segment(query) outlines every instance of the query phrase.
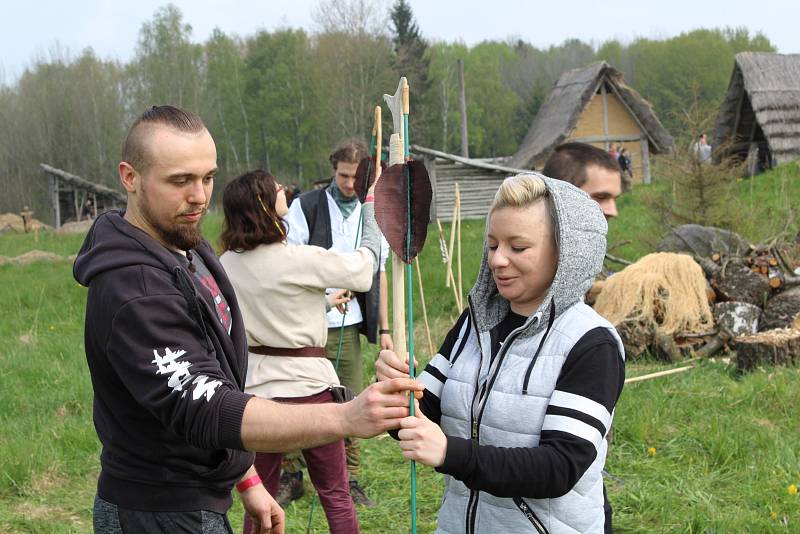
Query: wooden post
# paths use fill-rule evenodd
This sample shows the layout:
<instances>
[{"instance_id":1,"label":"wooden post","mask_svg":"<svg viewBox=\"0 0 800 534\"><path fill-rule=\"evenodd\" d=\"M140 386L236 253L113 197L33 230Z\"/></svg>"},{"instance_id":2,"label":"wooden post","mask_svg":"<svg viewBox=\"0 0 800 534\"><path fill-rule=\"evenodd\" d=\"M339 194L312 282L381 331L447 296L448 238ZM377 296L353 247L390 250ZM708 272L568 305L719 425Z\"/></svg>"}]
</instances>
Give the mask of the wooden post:
<instances>
[{"instance_id":1,"label":"wooden post","mask_svg":"<svg viewBox=\"0 0 800 534\"><path fill-rule=\"evenodd\" d=\"M456 305L458 308L460 300L452 269L452 264L451 260L452 255L451 250L446 249L447 245L444 241L443 232L440 220L436 219L439 235L440 246L444 255L443 262L446 266L446 287L452 287Z\"/></svg>"},{"instance_id":2,"label":"wooden post","mask_svg":"<svg viewBox=\"0 0 800 534\"><path fill-rule=\"evenodd\" d=\"M51 179L53 184L52 193L53 191L53 202L55 221L55 228L57 229L61 227L60 199L59 186L59 182L57 177L51 175Z\"/></svg>"},{"instance_id":3,"label":"wooden post","mask_svg":"<svg viewBox=\"0 0 800 534\"><path fill-rule=\"evenodd\" d=\"M458 62L459 80L460 100L461 124L461 155L465 157L469 157L467 122L467 111L465 91L464 66L463 60L459 59Z\"/></svg>"},{"instance_id":4,"label":"wooden post","mask_svg":"<svg viewBox=\"0 0 800 534\"><path fill-rule=\"evenodd\" d=\"M380 106L376 106L374 112L374 127L376 139L375 168L375 174L376 180L381 171L382 131L382 112ZM369 177L367 177L367 182L369 182Z\"/></svg>"},{"instance_id":5,"label":"wooden post","mask_svg":"<svg viewBox=\"0 0 800 534\"><path fill-rule=\"evenodd\" d=\"M424 293L422 277L419 261L419 257L415 257L415 263L418 281L423 315L427 336L430 357L434 357L435 351L432 341Z\"/></svg>"},{"instance_id":6,"label":"wooden post","mask_svg":"<svg viewBox=\"0 0 800 534\"><path fill-rule=\"evenodd\" d=\"M75 211L75 220L78 221L80 220L80 209L79 202L80 202L78 189L73 186L72 192L73 200L73 204Z\"/></svg>"},{"instance_id":7,"label":"wooden post","mask_svg":"<svg viewBox=\"0 0 800 534\"><path fill-rule=\"evenodd\" d=\"M401 358L405 358L407 353L405 318L405 263L392 251L392 310L393 340L395 351ZM389 155L388 166L404 163L404 127L402 93L406 78L401 78L394 95L383 95L384 100L387 104L391 112L393 124L393 132L389 139Z\"/></svg>"},{"instance_id":8,"label":"wooden post","mask_svg":"<svg viewBox=\"0 0 800 534\"><path fill-rule=\"evenodd\" d=\"M459 185L456 181L455 187L457 211L457 258L458 282L459 310L463 310L463 298L462 275L461 237L461 202Z\"/></svg>"},{"instance_id":9,"label":"wooden post","mask_svg":"<svg viewBox=\"0 0 800 534\"><path fill-rule=\"evenodd\" d=\"M449 240L447 269L449 273L452 273L452 267L455 250L455 242L457 223L456 225L458 210L457 198L454 192L454 198L451 221L450 242ZM450 287L450 277L446 277L446 287ZM457 189L457 184L453 186ZM458 306L458 299L456 298Z\"/></svg>"},{"instance_id":10,"label":"wooden post","mask_svg":"<svg viewBox=\"0 0 800 534\"><path fill-rule=\"evenodd\" d=\"M403 359L407 356L407 349L405 319L405 265L401 258L394 252L392 252L392 308L393 340L395 353ZM404 157L403 140L400 133L395 133L390 136L390 145L389 166L403 163Z\"/></svg>"},{"instance_id":11,"label":"wooden post","mask_svg":"<svg viewBox=\"0 0 800 534\"><path fill-rule=\"evenodd\" d=\"M643 183L647 184L651 184L651 178L649 160L649 148L647 136L643 136L640 142L641 148L642 167L643 179Z\"/></svg>"},{"instance_id":12,"label":"wooden post","mask_svg":"<svg viewBox=\"0 0 800 534\"><path fill-rule=\"evenodd\" d=\"M603 127L603 134L606 138L609 136L608 125L608 109L607 94L605 85L605 81L603 80L600 87L601 91L602 103ZM610 147L609 146L609 141L605 141L605 150L608 151Z\"/></svg>"},{"instance_id":13,"label":"wooden post","mask_svg":"<svg viewBox=\"0 0 800 534\"><path fill-rule=\"evenodd\" d=\"M438 209L437 205L438 201L438 187L436 175L436 159L434 156L424 155L423 160L425 167L428 172L433 194L433 198L431 204L430 219L434 220L438 218Z\"/></svg>"}]
</instances>

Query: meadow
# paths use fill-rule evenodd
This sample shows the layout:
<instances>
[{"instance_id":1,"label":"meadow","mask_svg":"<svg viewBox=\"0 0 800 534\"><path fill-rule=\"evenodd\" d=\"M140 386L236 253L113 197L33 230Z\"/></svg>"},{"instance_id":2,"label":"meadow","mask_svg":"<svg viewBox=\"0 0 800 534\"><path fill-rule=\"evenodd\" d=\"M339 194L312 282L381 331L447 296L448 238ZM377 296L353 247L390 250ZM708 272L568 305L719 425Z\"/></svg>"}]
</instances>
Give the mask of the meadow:
<instances>
[{"instance_id":1,"label":"meadow","mask_svg":"<svg viewBox=\"0 0 800 534\"><path fill-rule=\"evenodd\" d=\"M800 408L800 368L763 368L742 376L722 359L704 361L690 372L627 385L617 406L606 479L617 532L800 532ZM99 463L99 445L92 423L92 392L83 349L85 290L72 279L70 260L24 265L0 265L0 301L7 303L0 327L0 452L0 532L50 533L91 532L91 509ZM364 442L362 483L379 505L358 511L364 533L409 531L409 469L392 439L384 436ZM798 232L792 204L800 200L800 175L794 166L740 184L740 201L748 210L741 231L753 243L773 235L776 225ZM650 250L665 231L642 204L640 196L660 184L639 187L620 200L620 215L610 226L609 243L632 241L613 253L633 261ZM451 288L444 287L445 278L434 225L420 260L434 346L440 342L457 313ZM15 256L36 248L68 256L78 250L84 236L45 233L35 243L32 235L0 235L0 255ZM433 532L442 488L442 478L431 469L419 467L419 533ZM463 228L463 288L466 293L474 281L481 254L483 221L465 221ZM287 507L288 533L306 532L312 498L309 484L307 496ZM430 357L420 307L415 307L417 354L422 363ZM627 376L635 376L669 367L664 363L646 358L627 363ZM204 223L205 234L213 239L220 231L220 216L212 213ZM324 515L317 502L311 524L313 532L326 532ZM365 347L364 370L371 377L375 346ZM240 531L242 511L238 502L229 514L235 530Z\"/></svg>"}]
</instances>

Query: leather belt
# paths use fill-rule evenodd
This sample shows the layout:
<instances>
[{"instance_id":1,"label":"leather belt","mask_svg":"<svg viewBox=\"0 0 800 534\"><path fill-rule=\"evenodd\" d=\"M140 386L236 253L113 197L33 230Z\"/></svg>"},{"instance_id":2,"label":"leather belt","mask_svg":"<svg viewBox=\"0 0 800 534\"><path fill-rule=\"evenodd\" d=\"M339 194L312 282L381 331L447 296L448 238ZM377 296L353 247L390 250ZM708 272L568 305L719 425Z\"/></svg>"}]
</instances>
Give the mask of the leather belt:
<instances>
[{"instance_id":1,"label":"leather belt","mask_svg":"<svg viewBox=\"0 0 800 534\"><path fill-rule=\"evenodd\" d=\"M283 348L264 346L248 346L248 352L270 356L312 357L326 357L327 355L324 347L311 347L289 348Z\"/></svg>"}]
</instances>

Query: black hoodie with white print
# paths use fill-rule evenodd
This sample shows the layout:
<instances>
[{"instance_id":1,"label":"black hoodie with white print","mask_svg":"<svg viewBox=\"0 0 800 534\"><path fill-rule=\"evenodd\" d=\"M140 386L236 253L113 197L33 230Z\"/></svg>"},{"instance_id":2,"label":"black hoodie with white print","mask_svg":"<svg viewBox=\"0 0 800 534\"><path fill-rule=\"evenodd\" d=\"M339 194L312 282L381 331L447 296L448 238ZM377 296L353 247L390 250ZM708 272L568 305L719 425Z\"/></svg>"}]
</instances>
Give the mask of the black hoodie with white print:
<instances>
[{"instance_id":1,"label":"black hoodie with white print","mask_svg":"<svg viewBox=\"0 0 800 534\"><path fill-rule=\"evenodd\" d=\"M234 292L212 248L204 240L194 251L216 282L222 297L230 309L230 323L224 326L216 310L221 299L189 271L187 264L143 231L128 223L120 212L112 211L99 216L90 230L73 266L76 281L88 288L85 329L85 349L94 390L94 423L102 446L98 496L123 508L147 511L186 511L202 509L225 514L232 504L231 489L253 463L254 455L244 450L240 433L244 408L251 396L243 392L247 361L247 347L244 327Z\"/></svg>"}]
</instances>

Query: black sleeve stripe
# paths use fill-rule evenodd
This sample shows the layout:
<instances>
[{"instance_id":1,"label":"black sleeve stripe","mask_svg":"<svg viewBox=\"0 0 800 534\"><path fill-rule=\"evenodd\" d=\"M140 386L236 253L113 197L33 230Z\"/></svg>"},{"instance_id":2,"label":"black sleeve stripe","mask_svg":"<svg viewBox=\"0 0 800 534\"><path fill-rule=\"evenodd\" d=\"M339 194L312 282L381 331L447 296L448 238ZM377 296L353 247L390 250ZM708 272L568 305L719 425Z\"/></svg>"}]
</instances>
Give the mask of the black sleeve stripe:
<instances>
[{"instance_id":1,"label":"black sleeve stripe","mask_svg":"<svg viewBox=\"0 0 800 534\"><path fill-rule=\"evenodd\" d=\"M598 430L601 435L605 436L607 430L601 421L581 411L557 406L549 405L546 411L546 415L557 415L569 417L578 420L591 426Z\"/></svg>"},{"instance_id":2,"label":"black sleeve stripe","mask_svg":"<svg viewBox=\"0 0 800 534\"><path fill-rule=\"evenodd\" d=\"M432 365L428 364L423 371L431 375L443 383L446 382L447 378L441 371Z\"/></svg>"},{"instance_id":3,"label":"black sleeve stripe","mask_svg":"<svg viewBox=\"0 0 800 534\"><path fill-rule=\"evenodd\" d=\"M463 351L467 341L470 335L471 329L471 322L467 321L465 330L458 348L453 356L449 358L451 365L455 363L457 359Z\"/></svg>"},{"instance_id":4,"label":"black sleeve stripe","mask_svg":"<svg viewBox=\"0 0 800 534\"><path fill-rule=\"evenodd\" d=\"M604 406L608 412L612 413L624 385L625 363L619 352L619 348L611 331L603 326L588 331L571 349L562 367L556 389L592 400Z\"/></svg>"},{"instance_id":5,"label":"black sleeve stripe","mask_svg":"<svg viewBox=\"0 0 800 534\"><path fill-rule=\"evenodd\" d=\"M439 354L443 355L447 360L451 361L451 354L459 338L459 335L465 322L468 318L469 310L465 309L455 324L448 333L439 350Z\"/></svg>"}]
</instances>

